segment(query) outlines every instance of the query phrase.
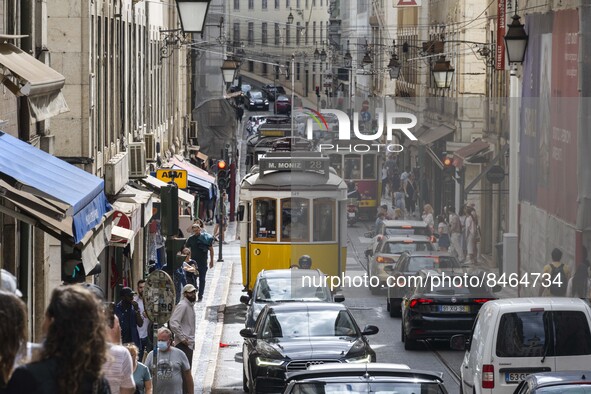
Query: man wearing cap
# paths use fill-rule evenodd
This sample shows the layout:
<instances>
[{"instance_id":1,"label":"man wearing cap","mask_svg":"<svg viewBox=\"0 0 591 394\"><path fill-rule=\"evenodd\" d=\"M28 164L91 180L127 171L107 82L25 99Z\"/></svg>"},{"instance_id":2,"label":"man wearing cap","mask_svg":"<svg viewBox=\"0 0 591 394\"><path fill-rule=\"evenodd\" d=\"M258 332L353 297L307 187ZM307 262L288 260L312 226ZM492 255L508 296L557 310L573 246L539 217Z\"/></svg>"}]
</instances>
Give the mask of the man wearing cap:
<instances>
[{"instance_id":1,"label":"man wearing cap","mask_svg":"<svg viewBox=\"0 0 591 394\"><path fill-rule=\"evenodd\" d=\"M0 269L0 289L16 295L19 297L23 297L21 291L18 289L16 277L12 274L4 269Z\"/></svg>"},{"instance_id":2,"label":"man wearing cap","mask_svg":"<svg viewBox=\"0 0 591 394\"><path fill-rule=\"evenodd\" d=\"M132 299L135 293L130 287L123 287L120 292L120 297L121 301L115 306L115 313L119 320L121 331L121 339L122 343L134 343L139 349L141 346L141 341L139 336L138 327L140 327L144 324L138 303Z\"/></svg>"},{"instance_id":3,"label":"man wearing cap","mask_svg":"<svg viewBox=\"0 0 591 394\"><path fill-rule=\"evenodd\" d=\"M182 293L183 297L176 306L169 321L169 326L174 335L174 345L179 349L183 351L187 357L192 367L193 352L195 341L195 317L194 304L196 300L196 287L191 284L188 284L184 286Z\"/></svg>"}]
</instances>

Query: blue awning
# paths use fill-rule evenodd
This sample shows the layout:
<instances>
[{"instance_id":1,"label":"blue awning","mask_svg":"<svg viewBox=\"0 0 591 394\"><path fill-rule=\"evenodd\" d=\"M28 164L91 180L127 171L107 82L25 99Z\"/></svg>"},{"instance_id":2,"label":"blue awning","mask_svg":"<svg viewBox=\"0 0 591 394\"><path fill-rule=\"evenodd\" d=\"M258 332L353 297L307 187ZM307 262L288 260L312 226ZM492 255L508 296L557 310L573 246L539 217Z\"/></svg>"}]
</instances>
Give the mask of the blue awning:
<instances>
[{"instance_id":1,"label":"blue awning","mask_svg":"<svg viewBox=\"0 0 591 394\"><path fill-rule=\"evenodd\" d=\"M72 217L71 235L76 243L80 242L88 231L92 229L102 221L103 215L112 209L105 196L103 179L97 177L8 134L0 131L0 178L15 190L23 191L29 193L42 200L65 218Z\"/></svg>"}]
</instances>

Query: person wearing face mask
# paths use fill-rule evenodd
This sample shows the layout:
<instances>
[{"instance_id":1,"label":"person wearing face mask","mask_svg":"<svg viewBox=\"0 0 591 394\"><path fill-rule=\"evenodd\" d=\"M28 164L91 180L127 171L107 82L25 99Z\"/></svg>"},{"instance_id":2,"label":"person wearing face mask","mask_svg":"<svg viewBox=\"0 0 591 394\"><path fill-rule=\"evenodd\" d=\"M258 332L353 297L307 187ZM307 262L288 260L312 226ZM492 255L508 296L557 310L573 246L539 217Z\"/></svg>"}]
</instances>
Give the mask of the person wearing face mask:
<instances>
[{"instance_id":1,"label":"person wearing face mask","mask_svg":"<svg viewBox=\"0 0 591 394\"><path fill-rule=\"evenodd\" d=\"M157 384L154 390L154 394L194 394L194 384L188 359L184 352L175 347L171 346L171 342L172 332L168 329L163 327L159 329L157 334L158 344L157 369L153 364L153 351L148 354L145 364L153 371L157 370Z\"/></svg>"},{"instance_id":2,"label":"person wearing face mask","mask_svg":"<svg viewBox=\"0 0 591 394\"><path fill-rule=\"evenodd\" d=\"M194 304L196 300L196 295L197 289L192 284L187 284L183 289L183 297L176 306L169 321L169 326L174 335L174 345L185 353L189 361L190 366L192 366L193 352L195 341L195 317Z\"/></svg>"}]
</instances>

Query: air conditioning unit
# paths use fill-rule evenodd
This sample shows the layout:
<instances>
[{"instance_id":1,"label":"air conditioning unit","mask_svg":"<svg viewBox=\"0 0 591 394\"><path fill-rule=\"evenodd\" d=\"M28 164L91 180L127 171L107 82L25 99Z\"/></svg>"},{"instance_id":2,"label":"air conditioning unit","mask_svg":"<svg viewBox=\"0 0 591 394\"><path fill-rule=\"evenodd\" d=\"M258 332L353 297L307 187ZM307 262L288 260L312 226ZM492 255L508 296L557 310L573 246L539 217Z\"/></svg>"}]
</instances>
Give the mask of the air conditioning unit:
<instances>
[{"instance_id":1,"label":"air conditioning unit","mask_svg":"<svg viewBox=\"0 0 591 394\"><path fill-rule=\"evenodd\" d=\"M129 165L128 152L121 152L109 160L105 165L105 192L109 195L115 195L129 182Z\"/></svg>"},{"instance_id":2,"label":"air conditioning unit","mask_svg":"<svg viewBox=\"0 0 591 394\"><path fill-rule=\"evenodd\" d=\"M128 147L129 155L129 178L142 178L146 177L146 169L147 165L146 161L146 157L145 142L131 142Z\"/></svg>"},{"instance_id":3,"label":"air conditioning unit","mask_svg":"<svg viewBox=\"0 0 591 394\"><path fill-rule=\"evenodd\" d=\"M156 161L156 143L155 134L153 133L145 133L144 136L144 140L146 151L146 159L149 163L150 162Z\"/></svg>"}]
</instances>

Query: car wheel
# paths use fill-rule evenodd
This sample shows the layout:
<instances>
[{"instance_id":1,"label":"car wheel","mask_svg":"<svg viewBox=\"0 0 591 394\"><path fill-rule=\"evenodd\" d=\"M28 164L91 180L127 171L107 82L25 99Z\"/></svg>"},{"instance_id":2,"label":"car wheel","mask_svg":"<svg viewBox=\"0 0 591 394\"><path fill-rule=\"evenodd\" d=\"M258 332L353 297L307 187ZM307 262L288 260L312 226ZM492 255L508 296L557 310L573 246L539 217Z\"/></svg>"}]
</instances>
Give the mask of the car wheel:
<instances>
[{"instance_id":1,"label":"car wheel","mask_svg":"<svg viewBox=\"0 0 591 394\"><path fill-rule=\"evenodd\" d=\"M389 302L390 308L389 307L390 317L400 317L402 314L401 307L399 306L396 305L398 304L394 301L397 299L389 298Z\"/></svg>"},{"instance_id":2,"label":"car wheel","mask_svg":"<svg viewBox=\"0 0 591 394\"><path fill-rule=\"evenodd\" d=\"M418 341L414 339L407 338L405 334L405 338L404 345L405 350L417 350L419 346Z\"/></svg>"}]
</instances>

